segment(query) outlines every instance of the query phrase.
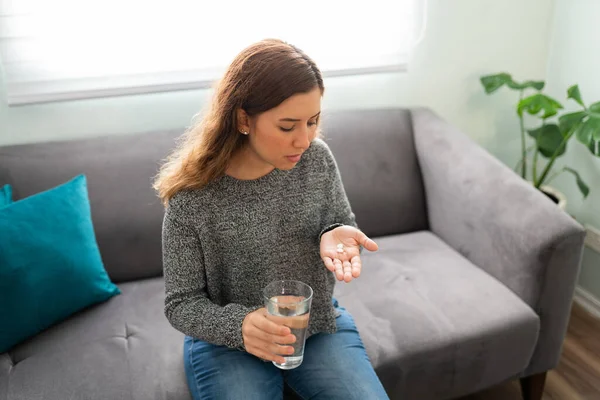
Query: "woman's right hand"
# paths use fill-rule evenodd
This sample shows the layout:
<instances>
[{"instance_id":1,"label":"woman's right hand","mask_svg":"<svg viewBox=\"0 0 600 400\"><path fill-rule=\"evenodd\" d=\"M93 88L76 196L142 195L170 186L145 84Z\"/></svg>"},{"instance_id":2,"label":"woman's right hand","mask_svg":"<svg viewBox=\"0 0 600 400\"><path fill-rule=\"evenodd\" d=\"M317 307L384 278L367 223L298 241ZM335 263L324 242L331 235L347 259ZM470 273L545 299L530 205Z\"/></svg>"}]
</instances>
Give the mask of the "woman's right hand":
<instances>
[{"instance_id":1,"label":"woman's right hand","mask_svg":"<svg viewBox=\"0 0 600 400\"><path fill-rule=\"evenodd\" d=\"M262 359L270 361L274 361L281 364L285 362L282 355L291 355L294 351L293 347L284 345L293 343L297 340L291 333L290 328L279 324L267 318L267 312L265 308L262 308L250 313L244 318L242 326L242 332L243 340L246 351Z\"/></svg>"}]
</instances>

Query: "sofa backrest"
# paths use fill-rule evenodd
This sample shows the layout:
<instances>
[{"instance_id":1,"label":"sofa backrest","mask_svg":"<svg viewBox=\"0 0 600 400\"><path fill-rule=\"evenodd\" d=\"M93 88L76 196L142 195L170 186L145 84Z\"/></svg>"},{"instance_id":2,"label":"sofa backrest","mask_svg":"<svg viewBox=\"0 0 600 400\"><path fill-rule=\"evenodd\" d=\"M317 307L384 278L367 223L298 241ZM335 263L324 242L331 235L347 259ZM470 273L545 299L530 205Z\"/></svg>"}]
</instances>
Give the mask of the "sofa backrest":
<instances>
[{"instance_id":1,"label":"sofa backrest","mask_svg":"<svg viewBox=\"0 0 600 400\"><path fill-rule=\"evenodd\" d=\"M129 135L115 135L62 142L40 143L0 147L0 186L6 183L13 185L13 196L15 201L63 183L83 172L87 177L90 201L96 237L106 269L113 281L118 282L156 276L162 274L161 231L164 210L151 185L161 162L173 148L176 139L184 130L179 130ZM427 228L423 187L414 148L409 110L382 110L337 111L323 114L323 133L337 160L345 188L361 229L373 237Z\"/></svg>"},{"instance_id":2,"label":"sofa backrest","mask_svg":"<svg viewBox=\"0 0 600 400\"><path fill-rule=\"evenodd\" d=\"M398 234L427 229L428 225L424 188L415 150L410 109L391 109L347 110L324 113L322 124L324 139L331 149L337 161L344 186L356 218L359 228L372 237L394 234Z\"/></svg>"},{"instance_id":3,"label":"sofa backrest","mask_svg":"<svg viewBox=\"0 0 600 400\"><path fill-rule=\"evenodd\" d=\"M167 155L180 131L146 133L138 135L117 135L62 142L28 144L0 148L0 185L8 183L13 186L14 201L66 182L80 173L86 174L92 215L96 237L105 267L114 282L157 276L162 273L161 235L163 208L151 185L152 178L156 175L160 161Z\"/></svg>"}]
</instances>

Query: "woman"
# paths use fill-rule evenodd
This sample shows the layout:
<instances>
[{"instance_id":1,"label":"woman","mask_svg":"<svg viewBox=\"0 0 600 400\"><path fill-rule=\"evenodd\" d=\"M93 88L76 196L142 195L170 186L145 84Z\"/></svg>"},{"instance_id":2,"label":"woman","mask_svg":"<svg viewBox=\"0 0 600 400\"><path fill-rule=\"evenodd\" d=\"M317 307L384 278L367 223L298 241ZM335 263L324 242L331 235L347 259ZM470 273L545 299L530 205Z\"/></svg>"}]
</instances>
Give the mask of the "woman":
<instances>
[{"instance_id":1,"label":"woman","mask_svg":"<svg viewBox=\"0 0 600 400\"><path fill-rule=\"evenodd\" d=\"M349 282L361 274L360 250L377 251L377 245L358 229L344 190L334 158L325 142L317 138L321 101L324 89L321 73L313 61L300 50L279 40L265 40L247 47L235 58L216 88L210 109L200 123L187 131L182 142L161 169L154 185L166 207L163 225L163 256L166 291L165 315L174 327L185 334L184 359L188 384L194 399L282 399L284 381L303 399L381 399L387 396L370 363L351 315L332 298L336 280ZM267 318L261 292L268 283L279 279L301 280L311 286L314 292L303 363L295 369L283 371L266 361L284 362L282 355L292 354L295 339L290 329ZM343 252L338 252L338 243L343 245Z\"/></svg>"}]
</instances>

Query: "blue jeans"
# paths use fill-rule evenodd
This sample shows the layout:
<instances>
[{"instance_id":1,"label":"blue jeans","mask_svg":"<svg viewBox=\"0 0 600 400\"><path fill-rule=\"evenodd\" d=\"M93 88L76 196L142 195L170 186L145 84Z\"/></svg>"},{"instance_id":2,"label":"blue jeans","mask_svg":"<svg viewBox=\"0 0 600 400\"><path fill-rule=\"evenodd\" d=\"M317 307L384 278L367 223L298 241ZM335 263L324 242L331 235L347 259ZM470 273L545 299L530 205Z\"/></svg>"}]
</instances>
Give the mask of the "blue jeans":
<instances>
[{"instance_id":1,"label":"blue jeans","mask_svg":"<svg viewBox=\"0 0 600 400\"><path fill-rule=\"evenodd\" d=\"M267 400L282 399L284 381L302 399L346 400L350 399L365 400L389 399L371 364L351 315L334 300L334 304L340 313L336 320L338 331L334 334L319 333L308 338L306 342L303 363L295 369L285 371L248 353L222 346L217 346L186 335L184 343L184 359L187 382L194 400L263 399Z\"/></svg>"}]
</instances>

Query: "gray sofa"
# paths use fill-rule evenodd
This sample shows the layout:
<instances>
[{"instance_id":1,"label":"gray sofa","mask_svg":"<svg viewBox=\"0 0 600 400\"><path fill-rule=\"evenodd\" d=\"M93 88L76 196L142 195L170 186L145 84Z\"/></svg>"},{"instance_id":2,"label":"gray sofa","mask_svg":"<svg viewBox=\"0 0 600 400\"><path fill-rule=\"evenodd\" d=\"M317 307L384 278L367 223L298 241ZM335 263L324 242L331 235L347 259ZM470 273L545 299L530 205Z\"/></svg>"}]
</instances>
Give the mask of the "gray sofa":
<instances>
[{"instance_id":1,"label":"gray sofa","mask_svg":"<svg viewBox=\"0 0 600 400\"><path fill-rule=\"evenodd\" d=\"M536 399L546 371L555 367L560 356L583 247L584 231L580 225L469 138L428 109L383 109L329 112L323 118L323 132L338 161L345 187L361 229L380 243L378 253L364 253L363 275L351 284L338 283L335 296L354 316L372 362L391 399L449 399L472 393L510 379L521 378L526 398ZM0 355L0 400L133 399L189 399L182 362L183 335L169 325L163 313L163 281L161 277L161 229L163 210L150 186L161 159L168 154L181 130L133 135L112 136L59 143L43 143L0 148L0 184L12 183L16 200L64 182L81 172L87 175L95 229L105 268L123 292L105 303L88 308Z\"/></svg>"}]
</instances>

